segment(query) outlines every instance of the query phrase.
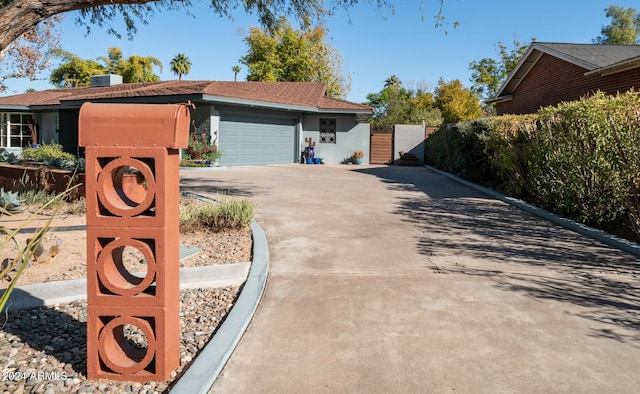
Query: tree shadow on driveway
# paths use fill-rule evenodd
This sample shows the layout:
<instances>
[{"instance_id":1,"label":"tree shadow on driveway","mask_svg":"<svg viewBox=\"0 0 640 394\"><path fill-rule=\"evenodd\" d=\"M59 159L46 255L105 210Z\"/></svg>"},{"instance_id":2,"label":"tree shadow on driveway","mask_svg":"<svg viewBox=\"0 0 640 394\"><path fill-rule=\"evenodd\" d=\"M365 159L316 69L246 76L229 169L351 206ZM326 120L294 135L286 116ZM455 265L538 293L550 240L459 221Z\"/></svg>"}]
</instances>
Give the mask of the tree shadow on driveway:
<instances>
[{"instance_id":1,"label":"tree shadow on driveway","mask_svg":"<svg viewBox=\"0 0 640 394\"><path fill-rule=\"evenodd\" d=\"M402 215L402 220L412 224L423 232L416 240L417 251L427 257L434 271L443 274L457 274L484 277L494 282L495 286L505 291L521 293L538 299L551 300L580 306L576 315L600 323L592 328L592 335L609 338L640 347L640 261L634 256L558 226L446 178L424 168L389 167L363 169L358 171L376 176L398 195L394 214Z\"/></svg>"}]
</instances>

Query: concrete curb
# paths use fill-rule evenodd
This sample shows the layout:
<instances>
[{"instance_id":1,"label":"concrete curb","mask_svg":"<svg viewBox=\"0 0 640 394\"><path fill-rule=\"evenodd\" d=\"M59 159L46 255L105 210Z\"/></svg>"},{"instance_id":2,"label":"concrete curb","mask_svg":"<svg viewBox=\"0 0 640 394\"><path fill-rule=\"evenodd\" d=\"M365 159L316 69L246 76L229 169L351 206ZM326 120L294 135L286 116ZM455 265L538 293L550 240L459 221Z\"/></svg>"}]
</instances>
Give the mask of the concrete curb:
<instances>
[{"instance_id":1,"label":"concrete curb","mask_svg":"<svg viewBox=\"0 0 640 394\"><path fill-rule=\"evenodd\" d=\"M472 183L457 176L434 168L430 166L424 166L428 169L434 172L447 177L469 187L514 206L520 209L557 224L573 231L592 238L598 241L632 254L636 257L640 257L640 245L636 243L623 239L607 233L556 215L512 197L507 196L488 188Z\"/></svg>"},{"instance_id":2,"label":"concrete curb","mask_svg":"<svg viewBox=\"0 0 640 394\"><path fill-rule=\"evenodd\" d=\"M207 393L221 372L247 328L256 311L266 286L269 257L266 236L261 226L255 220L251 226L253 237L253 260L249 274L242 290L233 307L210 341L179 379L169 393L183 394Z\"/></svg>"}]
</instances>

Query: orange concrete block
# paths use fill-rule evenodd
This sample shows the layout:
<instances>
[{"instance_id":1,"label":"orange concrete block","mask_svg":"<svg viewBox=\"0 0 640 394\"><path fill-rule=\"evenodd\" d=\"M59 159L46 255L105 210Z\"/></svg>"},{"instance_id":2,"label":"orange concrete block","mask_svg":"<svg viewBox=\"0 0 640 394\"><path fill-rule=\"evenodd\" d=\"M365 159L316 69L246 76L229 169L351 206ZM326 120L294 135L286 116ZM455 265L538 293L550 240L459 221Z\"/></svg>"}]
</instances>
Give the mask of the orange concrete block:
<instances>
[{"instance_id":1,"label":"orange concrete block","mask_svg":"<svg viewBox=\"0 0 640 394\"><path fill-rule=\"evenodd\" d=\"M90 379L105 379L135 381L143 382L152 380L163 381L169 380L171 373L180 364L179 319L174 318L165 308L141 307L132 307L123 312L121 307L111 307L89 306L87 310L87 337L95 339L87 342L87 373Z\"/></svg>"},{"instance_id":2,"label":"orange concrete block","mask_svg":"<svg viewBox=\"0 0 640 394\"><path fill-rule=\"evenodd\" d=\"M171 372L179 366L179 163L177 148L187 148L190 117L187 105L87 104L82 105L79 122L79 144L86 147L87 261L88 330L87 335L87 376L91 379L109 379L141 381L170 379ZM127 172L135 168L137 181L132 182ZM133 336L145 338L142 342L132 341L131 331L138 333Z\"/></svg>"},{"instance_id":3,"label":"orange concrete block","mask_svg":"<svg viewBox=\"0 0 640 394\"><path fill-rule=\"evenodd\" d=\"M118 305L157 306L177 302L179 298L179 236L169 237L166 228L146 228L120 227L87 227L87 299L91 305ZM144 259L144 263L140 263L139 259Z\"/></svg>"},{"instance_id":4,"label":"orange concrete block","mask_svg":"<svg viewBox=\"0 0 640 394\"><path fill-rule=\"evenodd\" d=\"M108 226L121 227L125 221L129 226L152 227L164 226L178 220L179 192L179 158L177 154L168 154L167 150L162 148L92 148L88 147L85 152L86 160L86 183L87 225ZM138 172L137 176L140 180L140 187L143 195L142 202L137 202L122 188L125 171L133 167ZM159 205L167 209L158 209Z\"/></svg>"}]
</instances>

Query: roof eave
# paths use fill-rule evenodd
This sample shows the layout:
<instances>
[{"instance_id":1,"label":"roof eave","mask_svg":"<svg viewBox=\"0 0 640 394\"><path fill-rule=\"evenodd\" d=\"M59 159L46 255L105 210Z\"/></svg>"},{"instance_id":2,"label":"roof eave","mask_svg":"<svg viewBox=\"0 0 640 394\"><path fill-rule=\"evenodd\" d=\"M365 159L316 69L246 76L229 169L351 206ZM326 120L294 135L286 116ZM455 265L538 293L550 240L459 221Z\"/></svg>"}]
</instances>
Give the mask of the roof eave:
<instances>
[{"instance_id":1,"label":"roof eave","mask_svg":"<svg viewBox=\"0 0 640 394\"><path fill-rule=\"evenodd\" d=\"M589 71L584 74L586 76L597 75L602 76L606 76L626 71L640 67L640 56L629 59L610 65Z\"/></svg>"},{"instance_id":2,"label":"roof eave","mask_svg":"<svg viewBox=\"0 0 640 394\"><path fill-rule=\"evenodd\" d=\"M31 110L30 106L20 105L16 105L0 104L0 110L19 111L27 111Z\"/></svg>"},{"instance_id":3,"label":"roof eave","mask_svg":"<svg viewBox=\"0 0 640 394\"><path fill-rule=\"evenodd\" d=\"M535 43L533 43L527 50L514 69L496 92L495 98L503 96L508 87L508 95L515 90L515 89L520 83L539 59L542 55L542 52L537 50ZM538 52L534 54L535 50Z\"/></svg>"},{"instance_id":4,"label":"roof eave","mask_svg":"<svg viewBox=\"0 0 640 394\"><path fill-rule=\"evenodd\" d=\"M317 110L317 108L296 105L292 105L268 102L246 99L242 99L220 96L207 95L203 95L202 99L206 101L225 104L231 104L248 106L253 107L277 109L289 111L310 111Z\"/></svg>"},{"instance_id":5,"label":"roof eave","mask_svg":"<svg viewBox=\"0 0 640 394\"><path fill-rule=\"evenodd\" d=\"M277 109L281 110L311 113L340 114L355 114L353 115L373 113L369 110L345 109L330 109L288 104L267 102L247 99L241 99L219 96L207 95L203 95L202 100L217 103L247 106L261 108Z\"/></svg>"},{"instance_id":6,"label":"roof eave","mask_svg":"<svg viewBox=\"0 0 640 394\"><path fill-rule=\"evenodd\" d=\"M512 93L526 76L540 58L545 53L590 71L595 69L597 66L593 64L568 55L564 53L548 47L540 43L533 42L522 57L518 64L498 90L496 94L496 98Z\"/></svg>"},{"instance_id":7,"label":"roof eave","mask_svg":"<svg viewBox=\"0 0 640 394\"><path fill-rule=\"evenodd\" d=\"M508 101L511 101L513 98L513 94L507 94L509 95L500 96L484 101L487 103L500 103Z\"/></svg>"}]
</instances>

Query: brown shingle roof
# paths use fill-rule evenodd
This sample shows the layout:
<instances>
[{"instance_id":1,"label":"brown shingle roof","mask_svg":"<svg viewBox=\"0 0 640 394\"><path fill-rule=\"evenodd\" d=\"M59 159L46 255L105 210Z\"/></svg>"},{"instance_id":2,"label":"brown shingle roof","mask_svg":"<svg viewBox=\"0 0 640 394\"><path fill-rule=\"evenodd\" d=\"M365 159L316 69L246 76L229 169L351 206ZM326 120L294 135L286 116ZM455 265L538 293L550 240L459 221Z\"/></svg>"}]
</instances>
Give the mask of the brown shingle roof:
<instances>
[{"instance_id":1,"label":"brown shingle roof","mask_svg":"<svg viewBox=\"0 0 640 394\"><path fill-rule=\"evenodd\" d=\"M333 99L325 95L327 85L317 82L235 82L213 81L177 81L122 84L103 87L87 87L60 89L54 89L11 96L0 97L0 105L45 106L62 104L66 102L142 97L165 96L186 96L193 95L215 102L217 98L224 99L309 108L324 110L338 110L370 112L371 108L367 106L342 100Z\"/></svg>"}]
</instances>

